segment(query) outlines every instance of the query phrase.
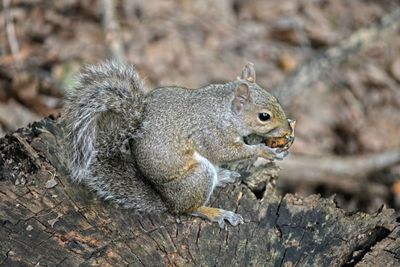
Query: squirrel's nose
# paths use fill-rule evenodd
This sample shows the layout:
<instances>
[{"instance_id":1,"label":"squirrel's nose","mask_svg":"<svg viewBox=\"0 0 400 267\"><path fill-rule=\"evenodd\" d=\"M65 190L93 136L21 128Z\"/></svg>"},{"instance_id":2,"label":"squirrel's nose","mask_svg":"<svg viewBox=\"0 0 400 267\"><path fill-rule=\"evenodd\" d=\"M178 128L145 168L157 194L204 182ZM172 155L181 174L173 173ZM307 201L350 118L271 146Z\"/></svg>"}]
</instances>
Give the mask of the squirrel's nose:
<instances>
[{"instance_id":1,"label":"squirrel's nose","mask_svg":"<svg viewBox=\"0 0 400 267\"><path fill-rule=\"evenodd\" d=\"M279 129L279 136L285 136L294 135L294 130L296 122L296 120L288 119L287 121L281 129Z\"/></svg>"}]
</instances>

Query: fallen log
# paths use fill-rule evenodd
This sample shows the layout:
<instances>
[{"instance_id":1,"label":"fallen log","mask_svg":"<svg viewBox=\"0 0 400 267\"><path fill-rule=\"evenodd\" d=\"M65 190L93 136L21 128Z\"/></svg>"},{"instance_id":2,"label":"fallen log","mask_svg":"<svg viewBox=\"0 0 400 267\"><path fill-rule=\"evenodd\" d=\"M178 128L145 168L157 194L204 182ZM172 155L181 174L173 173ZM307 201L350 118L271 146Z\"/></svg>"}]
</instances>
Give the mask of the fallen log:
<instances>
[{"instance_id":1,"label":"fallen log","mask_svg":"<svg viewBox=\"0 0 400 267\"><path fill-rule=\"evenodd\" d=\"M138 266L352 266L398 266L400 262L400 228L392 210L383 207L374 214L357 213L349 214L337 207L333 198L325 199L315 195L303 198L290 194L279 196L271 183L267 183L265 192L260 200L244 183L239 182L217 191L214 195L211 205L233 210L243 215L246 222L238 227L219 228L217 224L189 216L153 215L141 215L98 199L84 187L70 182L61 139L63 135L62 126L53 118L47 118L0 139L0 266L121 266L125 265ZM247 173L247 178L256 173L250 169Z\"/></svg>"}]
</instances>

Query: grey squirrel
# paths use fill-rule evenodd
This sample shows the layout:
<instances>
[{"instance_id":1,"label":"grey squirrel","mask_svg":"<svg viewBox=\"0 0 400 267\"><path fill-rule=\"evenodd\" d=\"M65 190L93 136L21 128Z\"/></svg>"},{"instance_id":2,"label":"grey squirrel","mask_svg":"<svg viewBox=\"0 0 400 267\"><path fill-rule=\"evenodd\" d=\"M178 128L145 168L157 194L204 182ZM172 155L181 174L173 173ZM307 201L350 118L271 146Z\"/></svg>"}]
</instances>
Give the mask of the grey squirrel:
<instances>
[{"instance_id":1,"label":"grey squirrel","mask_svg":"<svg viewBox=\"0 0 400 267\"><path fill-rule=\"evenodd\" d=\"M235 181L239 174L233 171L220 168L221 164L244 159L260 157L271 160L284 158L288 152L281 149L268 147L264 143L249 145L244 142L243 137L253 134L263 137L277 137L286 135L292 130L283 110L277 99L255 83L255 67L250 63L245 66L240 77L233 81L223 84L213 84L197 89L190 89L172 86L157 88L145 93L143 81L134 67L120 62L109 61L98 66L88 66L80 76L78 85L67 94L65 101L65 118L67 122L66 146L69 153L71 176L73 180L85 184L103 198L116 202L126 208L131 208L139 212L170 212L176 214L184 213L202 217L219 223L220 227L225 227L225 220L234 226L244 222L242 216L233 212L217 208L205 207L215 187L222 186Z\"/></svg>"}]
</instances>

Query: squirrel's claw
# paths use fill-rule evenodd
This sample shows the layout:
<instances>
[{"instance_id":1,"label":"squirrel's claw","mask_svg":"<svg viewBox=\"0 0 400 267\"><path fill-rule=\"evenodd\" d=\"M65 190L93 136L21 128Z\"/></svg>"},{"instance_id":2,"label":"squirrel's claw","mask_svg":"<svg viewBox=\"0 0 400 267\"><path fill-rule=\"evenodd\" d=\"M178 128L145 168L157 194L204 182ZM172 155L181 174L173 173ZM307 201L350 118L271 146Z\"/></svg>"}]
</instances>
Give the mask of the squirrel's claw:
<instances>
[{"instance_id":1,"label":"squirrel's claw","mask_svg":"<svg viewBox=\"0 0 400 267\"><path fill-rule=\"evenodd\" d=\"M279 150L275 152L274 158L278 160L283 160L283 158L285 158L288 154L289 152L285 150L283 151L279 151Z\"/></svg>"},{"instance_id":2,"label":"squirrel's claw","mask_svg":"<svg viewBox=\"0 0 400 267\"><path fill-rule=\"evenodd\" d=\"M244 223L243 217L239 214L229 211L223 210L221 215L217 220L218 224L221 229L225 229L226 227L225 220L229 222L232 226L236 226Z\"/></svg>"},{"instance_id":3,"label":"squirrel's claw","mask_svg":"<svg viewBox=\"0 0 400 267\"><path fill-rule=\"evenodd\" d=\"M269 160L281 160L288 155L288 151L284 150L283 150L280 148L271 148L263 144L261 146L261 152L259 156Z\"/></svg>"}]
</instances>

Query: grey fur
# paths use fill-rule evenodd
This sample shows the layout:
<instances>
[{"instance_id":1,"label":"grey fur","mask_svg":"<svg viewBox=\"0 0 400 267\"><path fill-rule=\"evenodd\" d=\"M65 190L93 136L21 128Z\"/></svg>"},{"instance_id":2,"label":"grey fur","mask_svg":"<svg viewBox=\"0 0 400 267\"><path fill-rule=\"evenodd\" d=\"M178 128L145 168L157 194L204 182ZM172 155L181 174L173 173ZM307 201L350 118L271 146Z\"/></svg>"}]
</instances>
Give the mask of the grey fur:
<instances>
[{"instance_id":1,"label":"grey fur","mask_svg":"<svg viewBox=\"0 0 400 267\"><path fill-rule=\"evenodd\" d=\"M66 117L68 124L67 146L70 150L72 180L86 184L102 198L112 200L127 208L132 208L138 211L169 211L175 213L190 212L207 203L216 185L223 185L234 180L236 174L227 170L223 172L217 167L223 163L260 156L271 159L280 155L263 144L250 145L244 144L243 137L252 134L264 136L279 136L290 129L285 114L275 98L255 83L255 73L253 65L247 65L240 79L224 84L213 84L197 89L189 89L178 87L165 87L155 89L148 94L144 94L143 83L134 67L111 61L96 67L89 65L80 77L79 85L66 96ZM220 223L225 219L236 224L242 221L241 217L231 212L220 210L222 215L218 219ZM260 110L271 112L271 121L264 124L257 120ZM218 173L222 174L222 181L218 181Z\"/></svg>"}]
</instances>

